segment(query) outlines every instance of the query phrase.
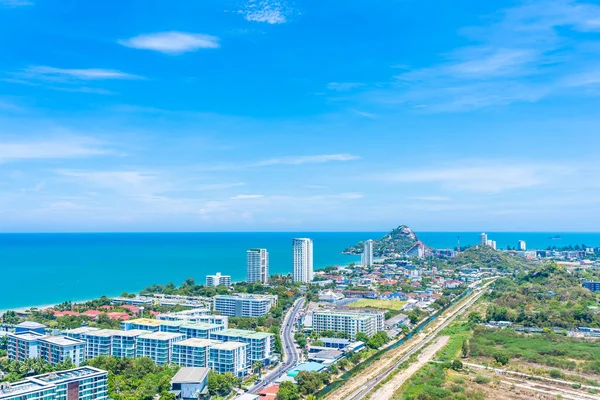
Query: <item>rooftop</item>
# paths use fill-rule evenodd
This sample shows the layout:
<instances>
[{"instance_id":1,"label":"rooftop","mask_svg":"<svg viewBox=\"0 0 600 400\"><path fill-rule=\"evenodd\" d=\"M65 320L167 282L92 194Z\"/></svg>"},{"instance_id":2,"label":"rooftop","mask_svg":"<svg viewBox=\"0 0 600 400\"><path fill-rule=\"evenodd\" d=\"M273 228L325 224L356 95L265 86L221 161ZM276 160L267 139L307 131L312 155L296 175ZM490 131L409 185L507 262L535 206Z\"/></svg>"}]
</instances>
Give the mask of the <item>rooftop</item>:
<instances>
[{"instance_id":1,"label":"rooftop","mask_svg":"<svg viewBox=\"0 0 600 400\"><path fill-rule=\"evenodd\" d=\"M145 318L142 318L138 319L129 320L127 324L133 324L144 325L148 326L157 327L164 323L165 321L158 320Z\"/></svg>"},{"instance_id":2,"label":"rooftop","mask_svg":"<svg viewBox=\"0 0 600 400\"><path fill-rule=\"evenodd\" d=\"M16 325L16 328L33 329L37 329L46 328L46 325L32 321L25 321Z\"/></svg>"},{"instance_id":3,"label":"rooftop","mask_svg":"<svg viewBox=\"0 0 600 400\"><path fill-rule=\"evenodd\" d=\"M184 367L179 370L175 376L171 379L171 383L195 383L204 381L207 377L209 372L209 368L199 368L201 367L194 368Z\"/></svg>"},{"instance_id":4,"label":"rooftop","mask_svg":"<svg viewBox=\"0 0 600 400\"><path fill-rule=\"evenodd\" d=\"M128 337L133 337L142 335L148 333L148 331L136 329L132 329L134 330L122 331L116 331L115 336Z\"/></svg>"},{"instance_id":5,"label":"rooftop","mask_svg":"<svg viewBox=\"0 0 600 400\"><path fill-rule=\"evenodd\" d=\"M149 333L142 335L139 336L140 339L163 340L169 340L174 339L179 337L183 337L184 336L178 333L160 332L152 332L154 333Z\"/></svg>"},{"instance_id":6,"label":"rooftop","mask_svg":"<svg viewBox=\"0 0 600 400\"><path fill-rule=\"evenodd\" d=\"M274 336L274 334L270 333L252 331L237 329L226 329L224 330L215 332L214 334L229 336L241 337L251 339L264 339L271 336Z\"/></svg>"},{"instance_id":7,"label":"rooftop","mask_svg":"<svg viewBox=\"0 0 600 400\"><path fill-rule=\"evenodd\" d=\"M126 331L115 330L111 329L103 329L99 330L87 332L87 336L98 337L110 337L126 332Z\"/></svg>"},{"instance_id":8,"label":"rooftop","mask_svg":"<svg viewBox=\"0 0 600 400\"><path fill-rule=\"evenodd\" d=\"M41 338L45 337L45 335L35 332L22 332L18 333L9 333L8 336L10 336L20 339L18 340L33 341L38 340Z\"/></svg>"},{"instance_id":9,"label":"rooftop","mask_svg":"<svg viewBox=\"0 0 600 400\"><path fill-rule=\"evenodd\" d=\"M205 347L221 343L223 342L216 340L203 339L197 338L191 338L178 342L174 344L178 346L200 347Z\"/></svg>"},{"instance_id":10,"label":"rooftop","mask_svg":"<svg viewBox=\"0 0 600 400\"><path fill-rule=\"evenodd\" d=\"M84 341L75 339L69 337L63 336L46 336L46 337L39 339L42 341L61 346L68 346L77 345L79 344L84 345L85 343Z\"/></svg>"},{"instance_id":11,"label":"rooftop","mask_svg":"<svg viewBox=\"0 0 600 400\"><path fill-rule=\"evenodd\" d=\"M290 371L289 371L287 375L293 377L297 376L300 372L304 371L311 372L319 372L325 369L326 368L323 364L315 362L306 362L308 363L304 363L300 364Z\"/></svg>"},{"instance_id":12,"label":"rooftop","mask_svg":"<svg viewBox=\"0 0 600 400\"><path fill-rule=\"evenodd\" d=\"M65 334L82 334L86 333L100 330L100 328L94 327L79 327L81 328L77 328L69 330L64 331Z\"/></svg>"},{"instance_id":13,"label":"rooftop","mask_svg":"<svg viewBox=\"0 0 600 400\"><path fill-rule=\"evenodd\" d=\"M5 388L0 388L0 399L11 397L14 398L14 396L21 395L25 396L27 393L45 388L49 388L53 387L52 385L30 379L22 381L8 384Z\"/></svg>"},{"instance_id":14,"label":"rooftop","mask_svg":"<svg viewBox=\"0 0 600 400\"><path fill-rule=\"evenodd\" d=\"M47 374L35 376L34 379L44 382L51 383L55 383L76 380L86 377L96 375L105 375L108 373L100 369L95 368L87 366L69 370L57 372L52 372Z\"/></svg>"},{"instance_id":15,"label":"rooftop","mask_svg":"<svg viewBox=\"0 0 600 400\"><path fill-rule=\"evenodd\" d=\"M229 342L222 342L214 345L212 348L222 350L233 350L238 349L238 348L247 346L247 344L246 343L231 341Z\"/></svg>"}]
</instances>

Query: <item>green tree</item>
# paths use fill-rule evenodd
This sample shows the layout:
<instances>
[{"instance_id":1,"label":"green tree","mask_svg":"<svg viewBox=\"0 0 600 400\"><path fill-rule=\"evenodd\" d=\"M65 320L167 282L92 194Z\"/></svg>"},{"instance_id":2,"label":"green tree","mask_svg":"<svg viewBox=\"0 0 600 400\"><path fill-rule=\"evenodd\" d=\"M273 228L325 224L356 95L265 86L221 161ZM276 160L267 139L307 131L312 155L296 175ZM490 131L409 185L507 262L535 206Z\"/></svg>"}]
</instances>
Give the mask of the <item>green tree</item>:
<instances>
[{"instance_id":1,"label":"green tree","mask_svg":"<svg viewBox=\"0 0 600 400\"><path fill-rule=\"evenodd\" d=\"M496 362L502 365L507 365L509 362L509 356L501 352L497 352L493 354L493 357Z\"/></svg>"},{"instance_id":2,"label":"green tree","mask_svg":"<svg viewBox=\"0 0 600 400\"><path fill-rule=\"evenodd\" d=\"M369 339L368 335L363 332L360 332L355 335L355 340L360 341L366 343L370 340Z\"/></svg>"},{"instance_id":3,"label":"green tree","mask_svg":"<svg viewBox=\"0 0 600 400\"><path fill-rule=\"evenodd\" d=\"M279 400L299 400L300 398L298 387L291 382L285 381L280 384L276 399Z\"/></svg>"},{"instance_id":4,"label":"green tree","mask_svg":"<svg viewBox=\"0 0 600 400\"><path fill-rule=\"evenodd\" d=\"M462 348L461 346L462 354L463 358L467 358L469 356L470 352L470 344L468 339L467 339L462 342Z\"/></svg>"}]
</instances>

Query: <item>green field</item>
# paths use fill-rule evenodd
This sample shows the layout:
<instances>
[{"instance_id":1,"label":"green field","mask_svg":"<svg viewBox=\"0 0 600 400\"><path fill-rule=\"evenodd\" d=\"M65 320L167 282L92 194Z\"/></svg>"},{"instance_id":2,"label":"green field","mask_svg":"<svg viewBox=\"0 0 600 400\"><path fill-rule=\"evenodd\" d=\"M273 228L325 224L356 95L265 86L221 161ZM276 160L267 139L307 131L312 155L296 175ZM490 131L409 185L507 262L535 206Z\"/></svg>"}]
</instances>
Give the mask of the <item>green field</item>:
<instances>
[{"instance_id":1,"label":"green field","mask_svg":"<svg viewBox=\"0 0 600 400\"><path fill-rule=\"evenodd\" d=\"M348 305L349 307L360 308L368 307L375 308L391 310L401 310L407 303L402 301L390 300L380 300L362 299Z\"/></svg>"}]
</instances>

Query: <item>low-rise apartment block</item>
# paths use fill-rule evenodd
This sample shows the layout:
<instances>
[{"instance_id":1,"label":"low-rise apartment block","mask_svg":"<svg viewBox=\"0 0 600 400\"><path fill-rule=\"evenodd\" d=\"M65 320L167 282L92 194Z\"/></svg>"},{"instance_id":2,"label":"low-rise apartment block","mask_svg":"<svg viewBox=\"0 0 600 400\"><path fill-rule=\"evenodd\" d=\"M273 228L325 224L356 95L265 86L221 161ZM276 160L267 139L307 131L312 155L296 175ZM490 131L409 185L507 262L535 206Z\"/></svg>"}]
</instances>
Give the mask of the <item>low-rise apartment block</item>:
<instances>
[{"instance_id":1,"label":"low-rise apartment block","mask_svg":"<svg viewBox=\"0 0 600 400\"><path fill-rule=\"evenodd\" d=\"M82 367L70 370L57 372L31 377L19 382L8 384L0 384L0 400L107 400L107 372L102 370L90 367Z\"/></svg>"},{"instance_id":2,"label":"low-rise apartment block","mask_svg":"<svg viewBox=\"0 0 600 400\"><path fill-rule=\"evenodd\" d=\"M210 338L213 340L218 340L224 342L241 342L247 344L247 359L249 364L259 361L265 365L269 364L273 356L274 344L274 334L268 333L234 329L228 329L211 333Z\"/></svg>"},{"instance_id":3,"label":"low-rise apartment block","mask_svg":"<svg viewBox=\"0 0 600 400\"><path fill-rule=\"evenodd\" d=\"M137 342L136 357L150 357L157 365L162 366L170 363L173 346L174 343L184 340L184 336L178 333L158 332L143 334L137 338Z\"/></svg>"},{"instance_id":4,"label":"low-rise apartment block","mask_svg":"<svg viewBox=\"0 0 600 400\"><path fill-rule=\"evenodd\" d=\"M220 295L214 296L214 310L220 314L232 317L258 317L263 316L269 312L269 310L277 304L277 296L271 295L236 294L235 294L230 295Z\"/></svg>"},{"instance_id":5,"label":"low-rise apartment block","mask_svg":"<svg viewBox=\"0 0 600 400\"><path fill-rule=\"evenodd\" d=\"M226 329L228 325L228 317L223 315L211 315L209 309L203 309L198 309L186 310L178 312L161 314L157 315L157 320L172 321L200 322L204 323L217 324L224 326Z\"/></svg>"},{"instance_id":6,"label":"low-rise apartment block","mask_svg":"<svg viewBox=\"0 0 600 400\"><path fill-rule=\"evenodd\" d=\"M18 333L9 333L7 336L8 341L7 346L7 353L9 359L23 362L27 359L34 358L40 358L52 365L65 362L69 358L74 365L79 366L84 359L85 342L83 341L64 336L49 336L31 331L22 331Z\"/></svg>"},{"instance_id":7,"label":"low-rise apartment block","mask_svg":"<svg viewBox=\"0 0 600 400\"><path fill-rule=\"evenodd\" d=\"M245 343L232 341L217 344L210 347L210 353L209 358L210 368L219 373L224 374L229 372L240 378L245 375L248 367L247 352L248 345Z\"/></svg>"},{"instance_id":8,"label":"low-rise apartment block","mask_svg":"<svg viewBox=\"0 0 600 400\"><path fill-rule=\"evenodd\" d=\"M357 333L362 332L369 336L373 335L379 331L378 327L377 316L373 314L361 313L355 313L347 311L329 310L321 310L313 312L313 328L315 332L320 333L327 331L342 332L346 333L353 341Z\"/></svg>"},{"instance_id":9,"label":"low-rise apartment block","mask_svg":"<svg viewBox=\"0 0 600 400\"><path fill-rule=\"evenodd\" d=\"M85 343L84 341L64 336L47 336L39 339L39 358L47 362L52 365L63 363L70 360L73 365L78 366L84 361Z\"/></svg>"}]
</instances>

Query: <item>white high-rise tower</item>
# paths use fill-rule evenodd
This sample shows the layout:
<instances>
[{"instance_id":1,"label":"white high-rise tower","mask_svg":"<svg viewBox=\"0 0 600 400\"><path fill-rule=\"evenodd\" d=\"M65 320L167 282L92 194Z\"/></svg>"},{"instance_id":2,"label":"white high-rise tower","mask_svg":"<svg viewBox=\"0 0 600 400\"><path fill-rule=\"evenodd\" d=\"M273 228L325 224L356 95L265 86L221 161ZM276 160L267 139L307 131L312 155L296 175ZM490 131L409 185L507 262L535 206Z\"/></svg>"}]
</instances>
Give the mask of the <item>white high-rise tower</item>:
<instances>
[{"instance_id":1,"label":"white high-rise tower","mask_svg":"<svg viewBox=\"0 0 600 400\"><path fill-rule=\"evenodd\" d=\"M366 267L373 265L373 245L374 241L372 240L368 240L364 243L364 247L362 259L362 265Z\"/></svg>"},{"instance_id":2,"label":"white high-rise tower","mask_svg":"<svg viewBox=\"0 0 600 400\"><path fill-rule=\"evenodd\" d=\"M305 238L295 238L293 241L293 279L294 281L307 283L313 281L313 243L311 239Z\"/></svg>"},{"instance_id":3,"label":"white high-rise tower","mask_svg":"<svg viewBox=\"0 0 600 400\"><path fill-rule=\"evenodd\" d=\"M486 233L481 233L480 236L480 245L485 246L489 245L488 244L488 237Z\"/></svg>"},{"instance_id":4,"label":"white high-rise tower","mask_svg":"<svg viewBox=\"0 0 600 400\"><path fill-rule=\"evenodd\" d=\"M260 282L264 284L268 284L269 273L268 262L268 253L266 249L255 248L247 251L247 282L249 283Z\"/></svg>"}]
</instances>

